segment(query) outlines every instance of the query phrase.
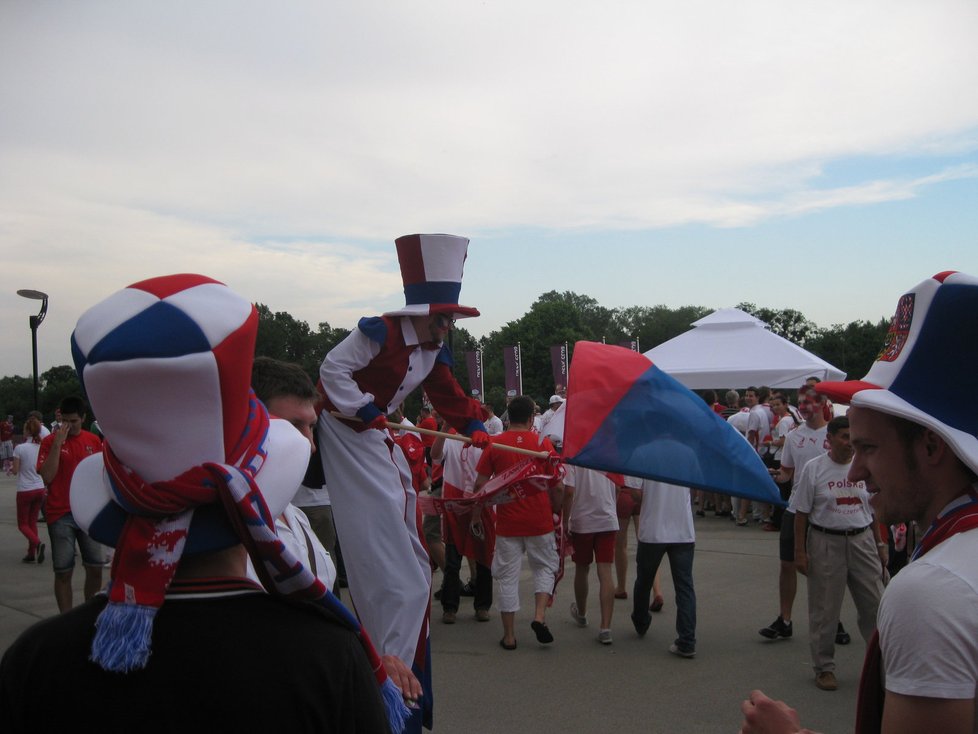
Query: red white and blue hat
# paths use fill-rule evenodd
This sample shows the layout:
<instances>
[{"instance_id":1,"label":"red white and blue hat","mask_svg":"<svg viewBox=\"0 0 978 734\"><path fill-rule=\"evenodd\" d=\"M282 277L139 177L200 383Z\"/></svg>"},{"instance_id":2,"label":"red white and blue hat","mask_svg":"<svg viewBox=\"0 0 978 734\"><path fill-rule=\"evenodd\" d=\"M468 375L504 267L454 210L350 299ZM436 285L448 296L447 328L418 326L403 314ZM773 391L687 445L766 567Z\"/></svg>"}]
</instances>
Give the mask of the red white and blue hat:
<instances>
[{"instance_id":1,"label":"red white and blue hat","mask_svg":"<svg viewBox=\"0 0 978 734\"><path fill-rule=\"evenodd\" d=\"M476 308L458 305L464 264L469 242L467 238L444 234L414 234L400 237L395 240L406 300L405 308L383 314L387 316L424 316L437 313L451 314L454 319L480 316Z\"/></svg>"},{"instance_id":2,"label":"red white and blue hat","mask_svg":"<svg viewBox=\"0 0 978 734\"><path fill-rule=\"evenodd\" d=\"M74 361L81 382L101 429L117 457L148 483L171 480L191 468L209 462L227 463L249 420L251 374L258 320L254 306L222 283L201 275L182 274L159 277L133 284L92 307L80 317L71 340ZM70 493L73 518L98 542L114 547L128 515L105 468L101 453L85 459L75 470ZM273 516L278 516L290 502L305 473L310 449L308 441L285 420L271 419L262 453L264 459L254 478ZM196 508L183 553L198 553L228 548L240 542L219 503Z\"/></svg>"},{"instance_id":3,"label":"red white and blue hat","mask_svg":"<svg viewBox=\"0 0 978 734\"><path fill-rule=\"evenodd\" d=\"M978 278L956 271L945 271L925 280L900 298L882 350L868 373L862 380L817 383L815 391L828 395L833 401L873 409L923 425L933 430L949 443L957 457L978 473L978 409L974 399L975 375L978 368Z\"/></svg>"}]
</instances>

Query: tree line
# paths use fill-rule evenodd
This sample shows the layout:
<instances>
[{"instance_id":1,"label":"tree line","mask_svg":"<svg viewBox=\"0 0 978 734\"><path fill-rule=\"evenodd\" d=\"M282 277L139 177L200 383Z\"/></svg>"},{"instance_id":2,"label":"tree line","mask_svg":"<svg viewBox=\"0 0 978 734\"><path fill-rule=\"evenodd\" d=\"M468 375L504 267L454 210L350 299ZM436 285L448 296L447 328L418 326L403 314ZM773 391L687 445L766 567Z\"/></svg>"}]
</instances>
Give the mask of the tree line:
<instances>
[{"instance_id":1,"label":"tree line","mask_svg":"<svg viewBox=\"0 0 978 734\"><path fill-rule=\"evenodd\" d=\"M576 341L607 341L610 345L637 339L644 352L690 329L690 324L715 310L697 305L672 308L662 305L611 309L601 306L594 298L572 292L550 291L541 295L523 316L476 340L460 321L449 337L455 359L454 372L462 387L469 387L464 352L482 349L486 399L500 412L505 404L503 347L521 345L523 391L545 406L554 388L549 347L567 342L571 358ZM890 321L885 317L874 323L860 320L821 328L796 310L758 307L751 303L740 303L737 307L768 323L773 332L793 342L847 373L850 378L862 378L878 355ZM255 354L300 364L315 382L323 356L350 333L348 329L331 327L327 322L320 322L315 329L284 311L274 312L265 304L256 304L259 320ZM51 368L39 376L39 408L49 422L61 398L82 392L73 367L64 365ZM0 413L14 415L18 431L33 405L33 376L0 377ZM413 394L405 407L406 416L416 416L421 396Z\"/></svg>"}]
</instances>

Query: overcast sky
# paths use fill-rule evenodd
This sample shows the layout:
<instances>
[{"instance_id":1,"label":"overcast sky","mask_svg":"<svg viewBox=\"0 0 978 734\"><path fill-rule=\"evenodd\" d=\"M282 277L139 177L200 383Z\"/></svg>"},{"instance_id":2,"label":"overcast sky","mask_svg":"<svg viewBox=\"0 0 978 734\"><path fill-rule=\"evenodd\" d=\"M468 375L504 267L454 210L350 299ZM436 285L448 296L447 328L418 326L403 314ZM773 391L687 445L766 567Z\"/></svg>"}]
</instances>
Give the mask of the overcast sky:
<instances>
[{"instance_id":1,"label":"overcast sky","mask_svg":"<svg viewBox=\"0 0 978 734\"><path fill-rule=\"evenodd\" d=\"M820 325L890 316L900 293L935 272L951 268L978 273L978 7L974 0L822 2L595 2L423 0L412 2L109 2L0 1L0 236L2 260L0 375L30 374L29 302L14 293L27 287L50 293L50 312L39 333L40 369L70 362L68 339L80 312L132 281L173 272L199 272L224 281L246 297L310 322L344 326L404 303L392 239L410 232L447 232L471 237L461 301L484 312L466 325L477 337L518 317L546 290L574 290L610 307L657 304L726 307L741 301L799 310Z\"/></svg>"}]
</instances>

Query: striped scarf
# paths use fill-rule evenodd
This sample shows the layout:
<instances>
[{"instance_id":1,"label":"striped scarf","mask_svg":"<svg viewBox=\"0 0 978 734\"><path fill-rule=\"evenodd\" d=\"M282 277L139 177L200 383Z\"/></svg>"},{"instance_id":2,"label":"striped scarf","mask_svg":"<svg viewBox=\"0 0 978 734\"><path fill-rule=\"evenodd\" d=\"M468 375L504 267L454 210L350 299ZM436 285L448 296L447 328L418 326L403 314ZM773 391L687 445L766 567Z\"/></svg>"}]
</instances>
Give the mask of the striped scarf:
<instances>
[{"instance_id":1,"label":"striped scarf","mask_svg":"<svg viewBox=\"0 0 978 734\"><path fill-rule=\"evenodd\" d=\"M296 558L274 533L274 520L254 479L264 461L269 419L265 406L251 393L249 420L236 447L229 455L230 464L208 463L191 469L172 480L149 484L117 458L108 441L103 448L104 460L118 500L129 514L117 543L108 591L109 602L97 619L91 659L106 670L125 673L145 667L151 653L152 623L176 572L185 545L195 507L220 502L241 543L245 547L266 590L285 597L317 603L337 616L359 638L378 682L393 732L401 732L409 714L400 692L388 676L368 636L351 613L300 560Z\"/></svg>"}]
</instances>

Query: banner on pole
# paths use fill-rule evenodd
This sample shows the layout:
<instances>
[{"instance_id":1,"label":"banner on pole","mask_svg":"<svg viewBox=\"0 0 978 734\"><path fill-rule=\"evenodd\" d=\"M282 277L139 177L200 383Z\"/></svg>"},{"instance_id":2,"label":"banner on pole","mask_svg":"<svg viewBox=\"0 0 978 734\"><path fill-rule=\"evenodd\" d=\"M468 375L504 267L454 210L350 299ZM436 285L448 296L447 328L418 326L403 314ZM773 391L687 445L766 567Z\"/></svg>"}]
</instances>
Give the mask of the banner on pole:
<instances>
[{"instance_id":1,"label":"banner on pole","mask_svg":"<svg viewBox=\"0 0 978 734\"><path fill-rule=\"evenodd\" d=\"M554 392L559 395L563 394L566 388L568 381L568 348L566 343L560 345L552 346L550 350L555 389Z\"/></svg>"},{"instance_id":2,"label":"banner on pole","mask_svg":"<svg viewBox=\"0 0 978 734\"><path fill-rule=\"evenodd\" d=\"M506 393L507 397L514 397L522 394L522 373L520 349L520 345L503 347L505 371L505 379Z\"/></svg>"},{"instance_id":3,"label":"banner on pole","mask_svg":"<svg viewBox=\"0 0 978 734\"><path fill-rule=\"evenodd\" d=\"M484 381L482 359L482 352L480 350L466 352L466 358L470 390L470 395L484 403Z\"/></svg>"}]
</instances>

